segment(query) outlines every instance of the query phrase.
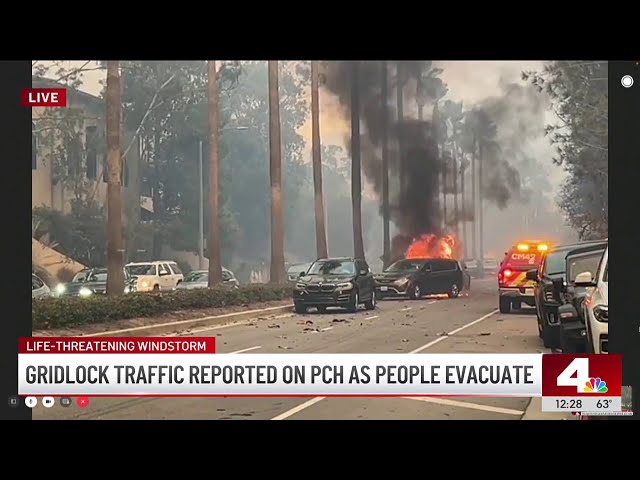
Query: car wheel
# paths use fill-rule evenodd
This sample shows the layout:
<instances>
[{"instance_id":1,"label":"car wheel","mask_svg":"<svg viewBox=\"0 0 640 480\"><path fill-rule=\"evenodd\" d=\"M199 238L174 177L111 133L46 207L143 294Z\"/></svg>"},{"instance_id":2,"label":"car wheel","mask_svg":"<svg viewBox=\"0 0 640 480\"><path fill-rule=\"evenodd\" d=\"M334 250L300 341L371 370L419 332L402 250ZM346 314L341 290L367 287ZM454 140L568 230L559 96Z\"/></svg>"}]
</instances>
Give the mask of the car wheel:
<instances>
[{"instance_id":1,"label":"car wheel","mask_svg":"<svg viewBox=\"0 0 640 480\"><path fill-rule=\"evenodd\" d=\"M327 307L321 306L322 307L317 307L317 311L320 313L325 313L327 309Z\"/></svg>"},{"instance_id":2,"label":"car wheel","mask_svg":"<svg viewBox=\"0 0 640 480\"><path fill-rule=\"evenodd\" d=\"M561 326L560 337L560 347L563 353L569 353L573 354L582 352L579 352L578 344L574 341L569 338L564 330Z\"/></svg>"},{"instance_id":3,"label":"car wheel","mask_svg":"<svg viewBox=\"0 0 640 480\"><path fill-rule=\"evenodd\" d=\"M594 343L593 345L593 340L589 327L588 317L586 323L585 321L586 331L586 353L591 354L595 354Z\"/></svg>"},{"instance_id":4,"label":"car wheel","mask_svg":"<svg viewBox=\"0 0 640 480\"><path fill-rule=\"evenodd\" d=\"M508 314L511 310L511 302L509 298L505 298L501 297L500 299L499 297L499 309L500 313Z\"/></svg>"},{"instance_id":5,"label":"car wheel","mask_svg":"<svg viewBox=\"0 0 640 480\"><path fill-rule=\"evenodd\" d=\"M410 299L417 299L421 298L422 294L419 284L415 284L409 287L409 295Z\"/></svg>"},{"instance_id":6,"label":"car wheel","mask_svg":"<svg viewBox=\"0 0 640 480\"><path fill-rule=\"evenodd\" d=\"M459 289L458 285L455 283L451 286L449 293L448 291L448 297L450 298L454 298L458 297L460 292Z\"/></svg>"},{"instance_id":7,"label":"car wheel","mask_svg":"<svg viewBox=\"0 0 640 480\"><path fill-rule=\"evenodd\" d=\"M357 291L354 291L352 295L350 303L347 308L349 312L353 313L357 312L358 307L360 299Z\"/></svg>"},{"instance_id":8,"label":"car wheel","mask_svg":"<svg viewBox=\"0 0 640 480\"><path fill-rule=\"evenodd\" d=\"M365 302L365 308L368 310L372 310L376 308L376 294L374 290L371 295L371 299L369 301Z\"/></svg>"},{"instance_id":9,"label":"car wheel","mask_svg":"<svg viewBox=\"0 0 640 480\"><path fill-rule=\"evenodd\" d=\"M157 284L156 283L153 287L153 292L159 292L160 288L161 287Z\"/></svg>"},{"instance_id":10,"label":"car wheel","mask_svg":"<svg viewBox=\"0 0 640 480\"><path fill-rule=\"evenodd\" d=\"M518 300L516 300L512 302L512 308L516 310L520 310L522 307L522 302Z\"/></svg>"},{"instance_id":11,"label":"car wheel","mask_svg":"<svg viewBox=\"0 0 640 480\"><path fill-rule=\"evenodd\" d=\"M301 304L297 303L294 304L294 309L295 313L302 314L307 313L307 307Z\"/></svg>"}]
</instances>

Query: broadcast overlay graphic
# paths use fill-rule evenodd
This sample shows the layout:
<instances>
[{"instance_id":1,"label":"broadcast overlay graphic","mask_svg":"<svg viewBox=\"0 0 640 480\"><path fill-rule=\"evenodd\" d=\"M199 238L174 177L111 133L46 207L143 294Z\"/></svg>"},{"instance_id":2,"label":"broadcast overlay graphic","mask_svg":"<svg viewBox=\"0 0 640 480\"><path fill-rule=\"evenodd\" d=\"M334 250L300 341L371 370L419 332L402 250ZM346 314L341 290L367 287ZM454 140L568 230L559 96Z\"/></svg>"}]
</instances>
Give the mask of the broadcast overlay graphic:
<instances>
[{"instance_id":1,"label":"broadcast overlay graphic","mask_svg":"<svg viewBox=\"0 0 640 480\"><path fill-rule=\"evenodd\" d=\"M181 397L251 396L306 397L482 396L491 397L543 397L543 410L557 412L589 411L600 412L622 412L621 360L619 355L513 354L432 354L416 355L394 354L216 354L215 337L170 338L118 338L48 337L50 338L20 338L18 366L19 395L33 397L124 397L128 396Z\"/></svg>"}]
</instances>

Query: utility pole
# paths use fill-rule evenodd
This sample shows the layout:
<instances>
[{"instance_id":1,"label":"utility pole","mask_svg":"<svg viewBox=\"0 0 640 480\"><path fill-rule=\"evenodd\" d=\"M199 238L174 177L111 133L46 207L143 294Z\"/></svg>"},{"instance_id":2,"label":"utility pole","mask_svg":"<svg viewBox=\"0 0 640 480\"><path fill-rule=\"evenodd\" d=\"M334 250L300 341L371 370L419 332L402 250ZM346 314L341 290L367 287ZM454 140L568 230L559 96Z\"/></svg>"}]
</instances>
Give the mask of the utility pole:
<instances>
[{"instance_id":1,"label":"utility pole","mask_svg":"<svg viewBox=\"0 0 640 480\"><path fill-rule=\"evenodd\" d=\"M479 156L478 161L478 189L479 193L478 197L479 213L479 260L480 278L484 277L484 251L483 238L484 234L483 223L483 175L483 153L482 142L479 140L478 147Z\"/></svg>"},{"instance_id":2,"label":"utility pole","mask_svg":"<svg viewBox=\"0 0 640 480\"><path fill-rule=\"evenodd\" d=\"M204 268L204 192L204 183L203 160L203 143L201 140L199 143L199 225L198 248L199 255L198 264L200 271Z\"/></svg>"},{"instance_id":3,"label":"utility pole","mask_svg":"<svg viewBox=\"0 0 640 480\"><path fill-rule=\"evenodd\" d=\"M208 243L209 273L208 284L209 288L222 282L219 218L219 97L218 74L215 60L209 60L208 65L207 89L208 107L209 164L208 229Z\"/></svg>"},{"instance_id":4,"label":"utility pole","mask_svg":"<svg viewBox=\"0 0 640 480\"><path fill-rule=\"evenodd\" d=\"M471 191L473 212L472 227L472 258L478 261L477 252L476 233L477 225L476 221L477 215L477 208L476 185L477 178L476 173L476 158L477 154L476 147L477 144L476 135L474 132L473 141L473 149L471 165L471 181L472 193Z\"/></svg>"},{"instance_id":5,"label":"utility pole","mask_svg":"<svg viewBox=\"0 0 640 480\"><path fill-rule=\"evenodd\" d=\"M124 291L124 261L121 182L122 163L120 126L121 118L121 102L120 69L118 61L108 61L107 66L106 100L107 120L107 164L108 170L107 183L107 224L108 232L107 265L108 270L107 281L107 295L122 295Z\"/></svg>"},{"instance_id":6,"label":"utility pole","mask_svg":"<svg viewBox=\"0 0 640 480\"><path fill-rule=\"evenodd\" d=\"M403 103L404 71L402 62L398 61L396 64L396 104L397 112L398 134L398 159L400 183L399 194L401 196L403 195L405 170L403 162L403 137L404 133L403 122L404 118L403 107Z\"/></svg>"}]
</instances>

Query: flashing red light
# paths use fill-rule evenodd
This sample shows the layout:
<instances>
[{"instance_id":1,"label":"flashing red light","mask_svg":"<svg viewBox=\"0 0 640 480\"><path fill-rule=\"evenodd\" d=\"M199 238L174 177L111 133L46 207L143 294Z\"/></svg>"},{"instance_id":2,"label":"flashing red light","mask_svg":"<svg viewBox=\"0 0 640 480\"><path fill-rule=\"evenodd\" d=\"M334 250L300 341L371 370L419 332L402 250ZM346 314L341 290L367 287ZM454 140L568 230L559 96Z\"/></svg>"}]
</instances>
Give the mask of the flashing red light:
<instances>
[{"instance_id":1,"label":"flashing red light","mask_svg":"<svg viewBox=\"0 0 640 480\"><path fill-rule=\"evenodd\" d=\"M503 271L503 275L506 277L510 277L512 275L512 271L510 269L506 269Z\"/></svg>"}]
</instances>

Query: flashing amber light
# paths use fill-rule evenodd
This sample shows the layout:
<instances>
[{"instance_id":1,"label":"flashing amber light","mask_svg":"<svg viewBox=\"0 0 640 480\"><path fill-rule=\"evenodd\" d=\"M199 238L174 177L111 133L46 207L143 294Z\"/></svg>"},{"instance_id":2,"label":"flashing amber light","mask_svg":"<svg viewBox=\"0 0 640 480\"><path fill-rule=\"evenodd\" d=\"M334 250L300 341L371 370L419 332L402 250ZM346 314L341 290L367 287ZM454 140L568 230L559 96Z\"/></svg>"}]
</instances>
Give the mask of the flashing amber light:
<instances>
[{"instance_id":1,"label":"flashing amber light","mask_svg":"<svg viewBox=\"0 0 640 480\"><path fill-rule=\"evenodd\" d=\"M517 245L517 249L520 251L528 251L529 249L529 245L527 244L522 243Z\"/></svg>"},{"instance_id":2,"label":"flashing amber light","mask_svg":"<svg viewBox=\"0 0 640 480\"><path fill-rule=\"evenodd\" d=\"M537 247L538 251L544 252L548 250L548 245L544 244L539 244Z\"/></svg>"}]
</instances>

